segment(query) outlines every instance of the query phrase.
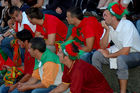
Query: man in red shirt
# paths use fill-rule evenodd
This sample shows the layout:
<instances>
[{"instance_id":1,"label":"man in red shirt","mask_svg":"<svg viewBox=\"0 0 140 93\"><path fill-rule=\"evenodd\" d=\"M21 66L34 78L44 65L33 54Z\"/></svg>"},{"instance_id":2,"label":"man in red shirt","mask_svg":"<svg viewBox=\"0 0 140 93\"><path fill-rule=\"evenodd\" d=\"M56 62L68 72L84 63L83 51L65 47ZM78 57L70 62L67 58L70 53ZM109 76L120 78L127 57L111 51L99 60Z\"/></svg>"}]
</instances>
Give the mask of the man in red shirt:
<instances>
[{"instance_id":1,"label":"man in red shirt","mask_svg":"<svg viewBox=\"0 0 140 93\"><path fill-rule=\"evenodd\" d=\"M79 45L73 40L69 40L61 45L61 48L58 53L59 58L61 63L62 63L66 66L64 66L64 70L62 79L62 83L56 88L49 93L61 93L70 88L70 93L113 93L112 89L110 87L104 77L96 68L84 61L80 59L79 60L79 56L85 52L79 49L81 49Z\"/></svg>"},{"instance_id":2,"label":"man in red shirt","mask_svg":"<svg viewBox=\"0 0 140 93\"><path fill-rule=\"evenodd\" d=\"M22 30L21 32L16 33L16 36L19 40L19 46L20 44L21 48L25 48L24 61L24 75L21 79L20 81L15 84L11 86L10 87L9 92L13 91L18 85L18 83L23 83L29 80L32 75L32 74L34 67L35 63L35 59L32 57L31 56L29 52L28 51L28 46L29 42L33 37L30 31L28 30L24 30L26 29Z\"/></svg>"},{"instance_id":3,"label":"man in red shirt","mask_svg":"<svg viewBox=\"0 0 140 93\"><path fill-rule=\"evenodd\" d=\"M27 10L26 13L30 22L33 24L36 24L37 25L37 29L38 33L35 35L39 36L43 36L46 40L47 38L46 43L48 48L49 47L51 46L51 48L54 47L55 41L64 41L66 37L67 32L67 28L65 24L60 20L56 17L52 15L45 14L45 15L41 12L39 8L31 8Z\"/></svg>"},{"instance_id":4,"label":"man in red shirt","mask_svg":"<svg viewBox=\"0 0 140 93\"><path fill-rule=\"evenodd\" d=\"M100 48L100 44L99 43L101 35L102 37L103 29L101 25L95 17L85 17L84 19L81 9L77 8L72 8L68 10L67 13L67 20L69 24L73 24L75 26L72 30L72 34L71 35L68 39L69 40L73 40L75 37L77 41L81 43L81 45L82 47L83 45L82 50L86 52L90 52L91 53L87 53L81 56L82 59L88 62L90 62L90 58L87 57L90 57L89 54L92 54L92 50L94 50L94 51Z\"/></svg>"}]
</instances>

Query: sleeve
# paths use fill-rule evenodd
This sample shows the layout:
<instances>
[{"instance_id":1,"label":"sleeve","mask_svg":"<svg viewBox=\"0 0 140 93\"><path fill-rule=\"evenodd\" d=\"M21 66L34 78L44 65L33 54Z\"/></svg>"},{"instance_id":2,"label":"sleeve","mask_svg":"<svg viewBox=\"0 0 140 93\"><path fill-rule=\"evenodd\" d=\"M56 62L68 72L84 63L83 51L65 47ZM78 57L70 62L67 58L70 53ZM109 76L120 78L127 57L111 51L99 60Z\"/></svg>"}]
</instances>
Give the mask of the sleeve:
<instances>
[{"instance_id":1,"label":"sleeve","mask_svg":"<svg viewBox=\"0 0 140 93\"><path fill-rule=\"evenodd\" d=\"M50 85L54 84L55 80L59 70L59 65L52 62L46 62L43 66L43 74L41 83L46 86L47 89Z\"/></svg>"},{"instance_id":2,"label":"sleeve","mask_svg":"<svg viewBox=\"0 0 140 93\"><path fill-rule=\"evenodd\" d=\"M62 82L66 84L70 84L70 80L68 72L68 69L65 65L64 68L62 79Z\"/></svg>"},{"instance_id":3,"label":"sleeve","mask_svg":"<svg viewBox=\"0 0 140 93\"><path fill-rule=\"evenodd\" d=\"M46 40L47 38L47 33L44 32L46 31L44 31L42 26L38 25L36 25L36 32L40 32L41 34L42 35L43 35Z\"/></svg>"},{"instance_id":4,"label":"sleeve","mask_svg":"<svg viewBox=\"0 0 140 93\"><path fill-rule=\"evenodd\" d=\"M71 93L82 93L82 89L81 91L83 84L83 79L84 81L83 76L82 70L81 72L79 69L77 69L73 72L72 76L72 80L70 90Z\"/></svg>"},{"instance_id":5,"label":"sleeve","mask_svg":"<svg viewBox=\"0 0 140 93\"><path fill-rule=\"evenodd\" d=\"M41 80L40 77L39 73L39 69L37 69L33 71L32 76L33 77L37 79Z\"/></svg>"},{"instance_id":6,"label":"sleeve","mask_svg":"<svg viewBox=\"0 0 140 93\"><path fill-rule=\"evenodd\" d=\"M123 40L122 39L123 47L132 47L133 46L133 42L135 42L133 38L135 35L134 36L135 31L133 31L137 29L133 26L135 25L128 25L130 26L126 26L126 28L124 32L124 34L122 34ZM126 31L127 31L127 32L126 33Z\"/></svg>"},{"instance_id":7,"label":"sleeve","mask_svg":"<svg viewBox=\"0 0 140 93\"><path fill-rule=\"evenodd\" d=\"M98 27L97 29L95 24L94 26L92 22L90 22L85 26L84 30L85 38L88 38L96 36L96 32L97 33L99 28Z\"/></svg>"},{"instance_id":8,"label":"sleeve","mask_svg":"<svg viewBox=\"0 0 140 93\"><path fill-rule=\"evenodd\" d=\"M76 37L76 33L77 35L76 31L76 27L73 27L72 32L71 36L72 35L74 37Z\"/></svg>"},{"instance_id":9,"label":"sleeve","mask_svg":"<svg viewBox=\"0 0 140 93\"><path fill-rule=\"evenodd\" d=\"M47 28L46 28L48 32L48 34L52 34L57 32L57 22L56 22L57 20L55 20L56 18L52 17L51 19L49 19L50 21L47 21L50 22L47 24ZM52 19L52 20L51 20Z\"/></svg>"},{"instance_id":10,"label":"sleeve","mask_svg":"<svg viewBox=\"0 0 140 93\"><path fill-rule=\"evenodd\" d=\"M29 69L27 73L31 75L32 75L34 68L35 63L35 59L34 58L30 56L30 61L29 59L30 64L28 64Z\"/></svg>"}]
</instances>

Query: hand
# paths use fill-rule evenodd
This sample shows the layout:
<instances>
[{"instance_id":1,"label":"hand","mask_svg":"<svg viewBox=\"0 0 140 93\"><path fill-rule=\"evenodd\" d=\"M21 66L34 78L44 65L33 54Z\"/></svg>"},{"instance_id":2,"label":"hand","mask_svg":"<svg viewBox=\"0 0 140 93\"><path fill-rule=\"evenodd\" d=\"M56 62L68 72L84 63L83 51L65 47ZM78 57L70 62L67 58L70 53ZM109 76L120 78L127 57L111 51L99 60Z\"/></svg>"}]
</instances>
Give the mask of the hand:
<instances>
[{"instance_id":1,"label":"hand","mask_svg":"<svg viewBox=\"0 0 140 93\"><path fill-rule=\"evenodd\" d=\"M104 56L104 57L109 58L109 51L104 49L99 49L98 51L102 53Z\"/></svg>"},{"instance_id":2,"label":"hand","mask_svg":"<svg viewBox=\"0 0 140 93\"><path fill-rule=\"evenodd\" d=\"M3 34L5 38L6 37L8 36L11 35L11 32L9 30Z\"/></svg>"},{"instance_id":3,"label":"hand","mask_svg":"<svg viewBox=\"0 0 140 93\"><path fill-rule=\"evenodd\" d=\"M19 88L27 84L25 83L18 82L17 88Z\"/></svg>"},{"instance_id":4,"label":"hand","mask_svg":"<svg viewBox=\"0 0 140 93\"><path fill-rule=\"evenodd\" d=\"M3 65L2 69L5 70L6 69L10 69L11 67L7 65Z\"/></svg>"},{"instance_id":5,"label":"hand","mask_svg":"<svg viewBox=\"0 0 140 93\"><path fill-rule=\"evenodd\" d=\"M8 19L8 26L11 28L13 28L14 20L10 19L9 21Z\"/></svg>"},{"instance_id":6,"label":"hand","mask_svg":"<svg viewBox=\"0 0 140 93\"><path fill-rule=\"evenodd\" d=\"M15 85L11 85L9 89L8 93L12 92L16 87L16 83Z\"/></svg>"},{"instance_id":7,"label":"hand","mask_svg":"<svg viewBox=\"0 0 140 93\"><path fill-rule=\"evenodd\" d=\"M62 13L62 9L59 7L56 8L56 13L61 14Z\"/></svg>"},{"instance_id":8,"label":"hand","mask_svg":"<svg viewBox=\"0 0 140 93\"><path fill-rule=\"evenodd\" d=\"M53 89L53 90L48 93L58 93L54 91L56 90L54 89Z\"/></svg>"},{"instance_id":9,"label":"hand","mask_svg":"<svg viewBox=\"0 0 140 93\"><path fill-rule=\"evenodd\" d=\"M29 90L30 90L31 85L21 84L23 85L18 85L17 89L19 90L17 91L23 92Z\"/></svg>"},{"instance_id":10,"label":"hand","mask_svg":"<svg viewBox=\"0 0 140 93\"><path fill-rule=\"evenodd\" d=\"M106 25L105 21L101 21L102 27L106 29L107 30L109 30L109 28L107 24Z\"/></svg>"},{"instance_id":11,"label":"hand","mask_svg":"<svg viewBox=\"0 0 140 93\"><path fill-rule=\"evenodd\" d=\"M36 31L35 33L35 37L39 37L44 38L43 34L42 36L41 33Z\"/></svg>"}]
</instances>

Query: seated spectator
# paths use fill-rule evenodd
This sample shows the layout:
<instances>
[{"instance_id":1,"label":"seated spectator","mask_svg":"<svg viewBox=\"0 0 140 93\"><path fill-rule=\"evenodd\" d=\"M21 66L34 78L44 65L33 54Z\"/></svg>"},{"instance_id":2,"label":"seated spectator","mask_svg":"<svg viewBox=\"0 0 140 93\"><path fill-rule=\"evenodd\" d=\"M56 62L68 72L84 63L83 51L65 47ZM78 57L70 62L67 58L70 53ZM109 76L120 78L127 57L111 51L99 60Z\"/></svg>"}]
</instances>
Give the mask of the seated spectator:
<instances>
[{"instance_id":1,"label":"seated spectator","mask_svg":"<svg viewBox=\"0 0 140 93\"><path fill-rule=\"evenodd\" d=\"M37 38L32 39L29 44L29 48L28 50L33 58L34 56L35 58L35 65L34 70L32 76L27 82L23 83L19 83L18 87L18 91L12 92L13 93L26 92L24 93L28 92L27 93L29 92L34 93L48 93L59 84L61 83L62 73L63 75L61 65L59 61L59 57L55 54L50 51L51 50L46 49L46 47L45 40L39 37L35 37Z\"/></svg>"},{"instance_id":2,"label":"seated spectator","mask_svg":"<svg viewBox=\"0 0 140 93\"><path fill-rule=\"evenodd\" d=\"M127 8L127 7L129 4L131 0L100 0L98 5L97 8L102 9L106 9L108 7L109 3L115 2L119 2L122 6Z\"/></svg>"},{"instance_id":3,"label":"seated spectator","mask_svg":"<svg viewBox=\"0 0 140 93\"><path fill-rule=\"evenodd\" d=\"M8 1L9 0L1 0L1 4L3 8L4 6L4 9L2 11L1 23L0 28L0 34L4 34L2 33L7 32L5 31L9 28L8 25L7 21L11 18L10 17L8 14L8 10L11 5Z\"/></svg>"},{"instance_id":4,"label":"seated spectator","mask_svg":"<svg viewBox=\"0 0 140 93\"><path fill-rule=\"evenodd\" d=\"M49 93L62 93L69 88L70 88L70 93L113 93L112 89L110 87L102 74L94 67L90 64L89 64L84 61L79 59L79 56L85 51L83 51L79 49L81 47L73 40L69 40L61 45L61 49L59 50L58 54L60 61L60 62L64 64L64 71L62 79L62 83L56 88Z\"/></svg>"},{"instance_id":5,"label":"seated spectator","mask_svg":"<svg viewBox=\"0 0 140 93\"><path fill-rule=\"evenodd\" d=\"M37 3L32 7L43 8L41 9L46 9L46 5L48 5L49 0L37 0Z\"/></svg>"},{"instance_id":6,"label":"seated spectator","mask_svg":"<svg viewBox=\"0 0 140 93\"><path fill-rule=\"evenodd\" d=\"M60 20L56 17L52 15L44 14L41 12L39 8L31 8L27 10L26 13L30 22L37 25L37 32L39 32L35 35L40 36L40 35L42 36L46 39L48 40L46 40L47 48L48 48L52 51L55 52L55 41L64 41L66 37L67 32L67 28L65 24ZM40 29L43 28L43 30Z\"/></svg>"},{"instance_id":7,"label":"seated spectator","mask_svg":"<svg viewBox=\"0 0 140 93\"><path fill-rule=\"evenodd\" d=\"M21 11L27 11L25 10L29 8L29 7L26 3L25 4L23 0L11 0L12 7L13 6L18 6L16 7L20 8Z\"/></svg>"},{"instance_id":8,"label":"seated spectator","mask_svg":"<svg viewBox=\"0 0 140 93\"><path fill-rule=\"evenodd\" d=\"M120 5L119 3L115 2L114 3L110 3L107 10L104 11L103 16L105 21L102 22L102 26L103 26L105 31L104 34L101 39L100 43L101 49L100 49L93 54L92 60L92 64L101 72L102 72L102 64L110 64L110 68L114 68L117 69L117 73L119 81L120 87L120 93L126 93L127 83L129 73L127 69L132 68L140 65L140 36L136 28L132 22L126 19L121 18L123 17L123 16L128 14L127 10ZM109 48L107 48L108 44L111 40L114 44L114 46Z\"/></svg>"},{"instance_id":9,"label":"seated spectator","mask_svg":"<svg viewBox=\"0 0 140 93\"><path fill-rule=\"evenodd\" d=\"M101 35L102 37L103 29L101 25L97 20L95 17L85 17L84 19L81 9L77 8L72 8L68 10L67 13L67 20L69 24L73 24L75 26L72 30L72 32L71 36L67 39L70 40L76 39L76 41L81 43L81 46L83 46L82 49L83 51L88 52L84 54L80 57L85 61L91 63L91 57L94 51L100 48L100 44L99 43Z\"/></svg>"},{"instance_id":10,"label":"seated spectator","mask_svg":"<svg viewBox=\"0 0 140 93\"><path fill-rule=\"evenodd\" d=\"M31 7L33 7L36 3L37 5L37 0L24 0L25 4L26 3Z\"/></svg>"},{"instance_id":11,"label":"seated spectator","mask_svg":"<svg viewBox=\"0 0 140 93\"><path fill-rule=\"evenodd\" d=\"M9 92L16 91L15 89L14 91L15 87L16 89L19 83L23 83L29 80L32 75L32 74L34 67L35 61L33 57L32 58L28 51L28 46L29 42L33 37L31 33L29 33L31 32L27 30L23 30L20 32L16 33L16 37L19 39L19 43L22 48L25 48L25 52L24 67L24 76L15 84L10 86L9 88ZM8 92L8 90L6 91L4 90L5 88L3 86L2 92L3 93L9 93ZM3 90L5 91L5 92L3 92Z\"/></svg>"},{"instance_id":12,"label":"seated spectator","mask_svg":"<svg viewBox=\"0 0 140 93\"><path fill-rule=\"evenodd\" d=\"M19 32L24 29L27 29L32 33L33 37L35 33L34 33L36 30L36 25L31 24L28 19L26 13L21 11L18 7L14 6L12 6L9 10L9 12L11 19L15 21L16 22L14 26L15 27L11 26L13 27L14 31L12 31L10 30L5 33L4 33L2 37L0 37L1 43L1 47L4 52L13 60L13 50L10 43L13 39L14 40L15 32ZM24 59L24 50L21 49L21 52L22 62L25 62L23 61ZM12 34L13 36L11 37L7 37Z\"/></svg>"},{"instance_id":13,"label":"seated spectator","mask_svg":"<svg viewBox=\"0 0 140 93\"><path fill-rule=\"evenodd\" d=\"M8 0L11 1L12 6L15 6L19 8L22 12L27 11L25 10L29 8L29 7L26 3L25 4L23 0ZM9 19L11 20L8 20L8 25L11 29L12 28L12 24L13 25L15 21L13 19Z\"/></svg>"},{"instance_id":14,"label":"seated spectator","mask_svg":"<svg viewBox=\"0 0 140 93\"><path fill-rule=\"evenodd\" d=\"M72 1L74 0L49 0L49 2L47 6L46 7L47 11L44 12L47 14L51 14L59 18L59 19L64 20L66 18L66 14L67 8L68 10L71 6L72 8L73 2Z\"/></svg>"},{"instance_id":15,"label":"seated spectator","mask_svg":"<svg viewBox=\"0 0 140 93\"><path fill-rule=\"evenodd\" d=\"M140 0L131 0L130 4L128 5L128 9L130 13L127 17L127 18L133 22L135 24L138 31L140 34L140 8L139 10L140 7L139 2L140 4Z\"/></svg>"}]
</instances>

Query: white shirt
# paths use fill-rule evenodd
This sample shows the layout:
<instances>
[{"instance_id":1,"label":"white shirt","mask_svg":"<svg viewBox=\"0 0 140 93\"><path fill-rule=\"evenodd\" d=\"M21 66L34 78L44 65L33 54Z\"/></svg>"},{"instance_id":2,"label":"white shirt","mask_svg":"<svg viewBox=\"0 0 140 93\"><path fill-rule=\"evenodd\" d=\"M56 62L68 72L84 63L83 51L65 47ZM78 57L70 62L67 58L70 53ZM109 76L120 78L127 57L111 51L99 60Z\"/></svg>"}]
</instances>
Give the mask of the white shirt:
<instances>
[{"instance_id":1,"label":"white shirt","mask_svg":"<svg viewBox=\"0 0 140 93\"><path fill-rule=\"evenodd\" d=\"M120 20L120 21L115 31L110 25L109 29L110 27L109 38L109 42L112 40L118 50L122 49L124 47L131 47L130 50L130 52L140 52L140 36L136 28L132 22L128 20L124 19Z\"/></svg>"},{"instance_id":2,"label":"white shirt","mask_svg":"<svg viewBox=\"0 0 140 93\"><path fill-rule=\"evenodd\" d=\"M26 24L30 27L33 32L37 31L36 30L36 25L34 25L31 23L30 22L27 17L26 13L24 11L22 14L23 19L22 17L22 22L20 23L22 24L18 23L18 31L22 31L24 28L24 24Z\"/></svg>"}]
</instances>

